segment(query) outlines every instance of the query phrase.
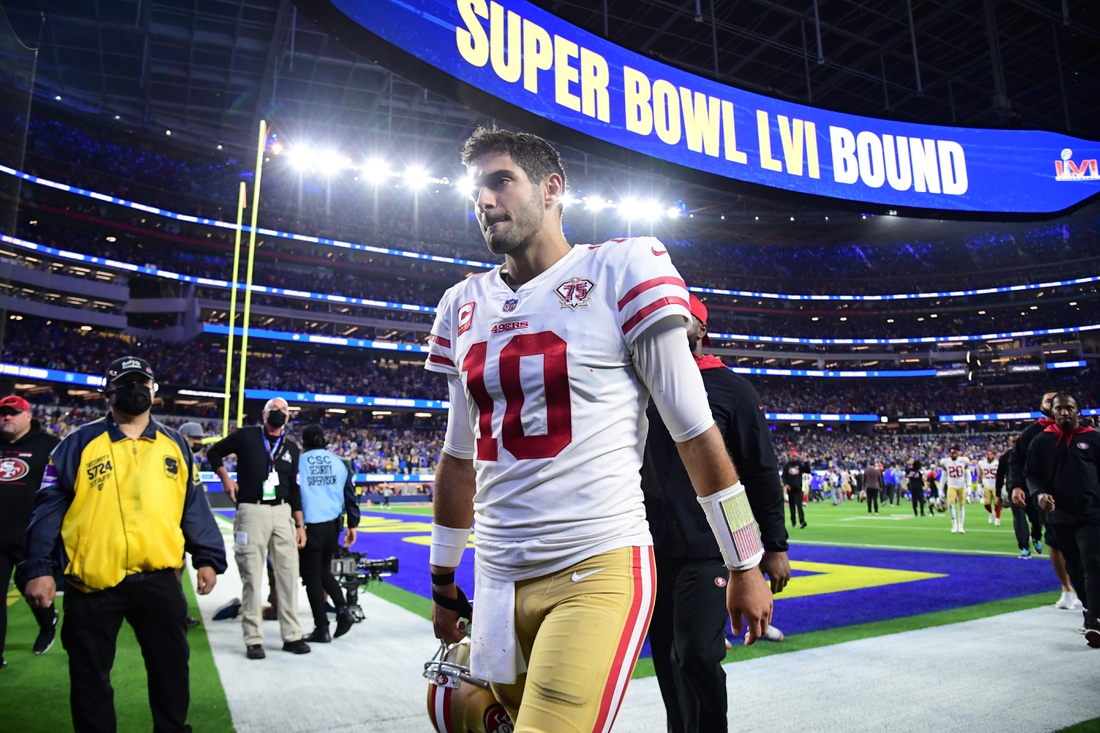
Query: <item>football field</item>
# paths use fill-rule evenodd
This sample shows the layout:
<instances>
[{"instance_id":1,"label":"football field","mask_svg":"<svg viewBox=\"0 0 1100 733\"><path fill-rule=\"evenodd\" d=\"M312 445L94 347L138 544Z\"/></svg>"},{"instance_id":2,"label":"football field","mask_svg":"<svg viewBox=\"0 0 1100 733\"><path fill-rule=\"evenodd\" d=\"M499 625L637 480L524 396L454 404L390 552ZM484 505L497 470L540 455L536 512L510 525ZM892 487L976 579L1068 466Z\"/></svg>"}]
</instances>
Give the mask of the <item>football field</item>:
<instances>
[{"instance_id":1,"label":"football field","mask_svg":"<svg viewBox=\"0 0 1100 733\"><path fill-rule=\"evenodd\" d=\"M1019 655L1045 669L1063 657L1087 669L1100 670L1100 656L1089 652L1076 632L1080 612L1054 611L1058 587L1046 555L1019 561L1009 513L993 528L980 504L968 505L967 534L951 534L947 516L914 517L910 506L882 507L878 515L868 515L862 503L807 505L807 529L790 529L793 581L776 599L775 624L788 635L784 642L733 646L726 657L729 681L749 675L766 690L772 676L797 675L810 708L828 711L828 699L815 701L816 683L833 675L859 675L860 664L903 665L920 678L901 682L898 689L931 690L972 664L978 676L1005 675L993 685L1015 684ZM280 728L285 715L297 714L297 722L284 730L320 730L301 721L302 697L330 703L316 714L328 730L429 731L420 668L432 651L427 561L431 506L364 507L358 550L374 558L395 555L401 562L400 572L361 598L368 618L344 638L300 658L278 652L277 623L266 623L268 661L246 662L237 621L211 622L213 609L239 593L239 579L232 565L211 596L196 600L189 590L193 615L202 615L203 626L192 631L192 704L190 720L196 731L259 731ZM8 669L0 672L0 718L6 731L70 730L65 653L59 642L41 658L29 653L36 629L28 608L13 588L9 593ZM113 678L121 731L151 729L140 653L130 629L124 624ZM647 648L638 664L617 731L661 730L661 708ZM1040 724L1047 711L1017 711L1014 730L1100 729L1100 695L1082 701L1077 694L1061 723ZM999 730L988 721L935 705L919 712L921 726L899 711L892 729ZM873 724L846 726L831 718L793 719L790 730L866 729ZM1025 669L1018 683L1042 691L1046 683L1036 670ZM991 639L1007 664L1002 671L984 646ZM298 612L306 632L312 627L303 591ZM458 575L463 588L474 587L470 561ZM1069 682L1051 682L1050 694L1074 692ZM228 542L231 510L217 510ZM746 719L745 730L770 729L766 716L757 725ZM347 711L339 703L350 695L360 704ZM1090 690L1100 683L1100 673L1093 673ZM859 709L858 694L844 700Z\"/></svg>"}]
</instances>

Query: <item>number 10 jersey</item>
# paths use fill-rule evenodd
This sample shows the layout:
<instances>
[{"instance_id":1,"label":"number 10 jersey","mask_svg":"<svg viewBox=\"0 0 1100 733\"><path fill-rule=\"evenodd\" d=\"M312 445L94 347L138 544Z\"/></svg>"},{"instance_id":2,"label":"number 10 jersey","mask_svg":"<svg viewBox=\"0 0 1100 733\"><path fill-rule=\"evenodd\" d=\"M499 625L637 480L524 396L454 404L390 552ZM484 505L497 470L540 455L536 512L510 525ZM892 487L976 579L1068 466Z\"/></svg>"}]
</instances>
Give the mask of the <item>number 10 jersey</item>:
<instances>
[{"instance_id":1,"label":"number 10 jersey","mask_svg":"<svg viewBox=\"0 0 1100 733\"><path fill-rule=\"evenodd\" d=\"M476 471L475 540L479 570L505 581L545 576L597 554L622 547L651 544L640 485L640 471L648 425L645 412L649 392L636 373L631 357L634 340L653 323L671 316L690 319L687 289L661 242L645 237L576 246L542 274L513 291L503 282L499 268L470 277L448 290L439 303L426 369L462 379L469 412L460 415L452 405L450 420L467 420L475 440L455 458L473 458Z\"/></svg>"}]
</instances>

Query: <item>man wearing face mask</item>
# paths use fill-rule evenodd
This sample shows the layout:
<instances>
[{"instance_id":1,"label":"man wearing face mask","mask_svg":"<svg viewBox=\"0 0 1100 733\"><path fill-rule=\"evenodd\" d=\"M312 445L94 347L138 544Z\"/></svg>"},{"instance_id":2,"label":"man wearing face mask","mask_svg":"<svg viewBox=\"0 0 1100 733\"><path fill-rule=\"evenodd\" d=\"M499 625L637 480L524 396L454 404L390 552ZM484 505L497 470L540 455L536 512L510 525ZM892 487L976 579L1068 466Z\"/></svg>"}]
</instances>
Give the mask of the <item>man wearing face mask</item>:
<instances>
[{"instance_id":1,"label":"man wearing face mask","mask_svg":"<svg viewBox=\"0 0 1100 733\"><path fill-rule=\"evenodd\" d=\"M285 426L289 417L289 408L285 400L276 397L264 405L262 426L240 428L207 449L207 460L221 480L227 496L237 504L234 526L234 553L242 579L241 612L246 654L249 659L264 659L262 620L262 581L266 574L265 555L271 555L278 601L277 606L284 651L302 655L311 651L297 619L299 564L299 549L305 546L307 538L297 476L300 454L300 446L286 436ZM233 480L223 465L226 455L237 455L237 481Z\"/></svg>"},{"instance_id":2,"label":"man wearing face mask","mask_svg":"<svg viewBox=\"0 0 1100 733\"><path fill-rule=\"evenodd\" d=\"M0 399L0 586L6 590L14 568L22 559L22 541L34 504L34 498L52 450L60 442L57 437L45 431L32 416L30 403L15 394ZM44 654L54 643L57 613L52 604L44 609L33 609L40 630L32 649L37 654ZM0 601L0 670L6 666L3 653L7 623L7 604Z\"/></svg>"},{"instance_id":3,"label":"man wearing face mask","mask_svg":"<svg viewBox=\"0 0 1100 733\"><path fill-rule=\"evenodd\" d=\"M150 417L154 391L153 372L146 360L129 356L111 362L105 375L105 393L110 411L106 417L79 427L55 448L43 476L24 541L25 560L19 567L28 580L25 595L32 608L48 608L56 593L56 542L62 539L66 556L64 610L61 639L69 658L70 700L74 731L80 733L117 730L110 675L122 620L131 624L145 660L154 730L176 733L192 730L186 723L189 701L189 651L185 622L188 602L173 572L182 565L185 550L191 554L200 596L209 593L226 567L224 543L192 464L191 450L181 435Z\"/></svg>"}]
</instances>

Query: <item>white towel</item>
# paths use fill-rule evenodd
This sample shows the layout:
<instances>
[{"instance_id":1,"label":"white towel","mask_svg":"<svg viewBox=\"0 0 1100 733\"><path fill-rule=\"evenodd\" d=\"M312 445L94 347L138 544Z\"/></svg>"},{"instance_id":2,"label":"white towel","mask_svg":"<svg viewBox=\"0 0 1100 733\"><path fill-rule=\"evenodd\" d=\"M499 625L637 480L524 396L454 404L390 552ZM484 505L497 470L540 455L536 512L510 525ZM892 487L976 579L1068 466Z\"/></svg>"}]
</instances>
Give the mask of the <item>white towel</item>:
<instances>
[{"instance_id":1,"label":"white towel","mask_svg":"<svg viewBox=\"0 0 1100 733\"><path fill-rule=\"evenodd\" d=\"M492 579L479 569L476 580L475 614L472 629L471 672L474 677L501 684L513 684L518 675L527 671L515 630L515 582Z\"/></svg>"}]
</instances>

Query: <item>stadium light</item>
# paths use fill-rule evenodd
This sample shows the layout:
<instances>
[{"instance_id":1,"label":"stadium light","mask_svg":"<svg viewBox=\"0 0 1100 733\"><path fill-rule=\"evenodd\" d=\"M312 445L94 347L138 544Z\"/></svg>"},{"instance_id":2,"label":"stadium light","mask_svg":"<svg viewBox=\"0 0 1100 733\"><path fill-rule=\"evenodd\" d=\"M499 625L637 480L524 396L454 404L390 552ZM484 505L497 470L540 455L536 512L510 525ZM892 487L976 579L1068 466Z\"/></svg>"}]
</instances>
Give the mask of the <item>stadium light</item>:
<instances>
[{"instance_id":1,"label":"stadium light","mask_svg":"<svg viewBox=\"0 0 1100 733\"><path fill-rule=\"evenodd\" d=\"M611 204L599 196L588 196L583 199L586 209L595 212L597 212L607 207Z\"/></svg>"},{"instance_id":2,"label":"stadium light","mask_svg":"<svg viewBox=\"0 0 1100 733\"><path fill-rule=\"evenodd\" d=\"M321 173L327 176L335 175L343 166L343 161L336 151L330 149L319 151L316 156L315 166Z\"/></svg>"},{"instance_id":3,"label":"stadium light","mask_svg":"<svg viewBox=\"0 0 1100 733\"><path fill-rule=\"evenodd\" d=\"M282 143L277 141L272 144L271 149L272 154L276 155L280 155L284 151L284 147ZM219 145L217 149L221 149L221 145Z\"/></svg>"},{"instance_id":4,"label":"stadium light","mask_svg":"<svg viewBox=\"0 0 1100 733\"><path fill-rule=\"evenodd\" d=\"M391 178L393 174L386 162L378 157L365 162L361 169L361 173L367 182L373 185L380 185L386 182Z\"/></svg>"},{"instance_id":5,"label":"stadium light","mask_svg":"<svg viewBox=\"0 0 1100 733\"><path fill-rule=\"evenodd\" d=\"M679 207L674 206L667 209L666 214L669 218L678 218L681 214Z\"/></svg>"},{"instance_id":6,"label":"stadium light","mask_svg":"<svg viewBox=\"0 0 1100 733\"><path fill-rule=\"evenodd\" d=\"M286 155L290 161L292 166L300 172L304 172L308 170L312 167L313 159L313 151L307 146L297 146L287 150Z\"/></svg>"},{"instance_id":7,"label":"stadium light","mask_svg":"<svg viewBox=\"0 0 1100 733\"><path fill-rule=\"evenodd\" d=\"M415 190L420 190L426 187L430 181L430 179L425 169L419 166L411 166L406 168L403 174L403 178L409 187Z\"/></svg>"},{"instance_id":8,"label":"stadium light","mask_svg":"<svg viewBox=\"0 0 1100 733\"><path fill-rule=\"evenodd\" d=\"M561 198L561 202L563 206L570 206L577 203L577 199L570 193L565 193Z\"/></svg>"}]
</instances>

